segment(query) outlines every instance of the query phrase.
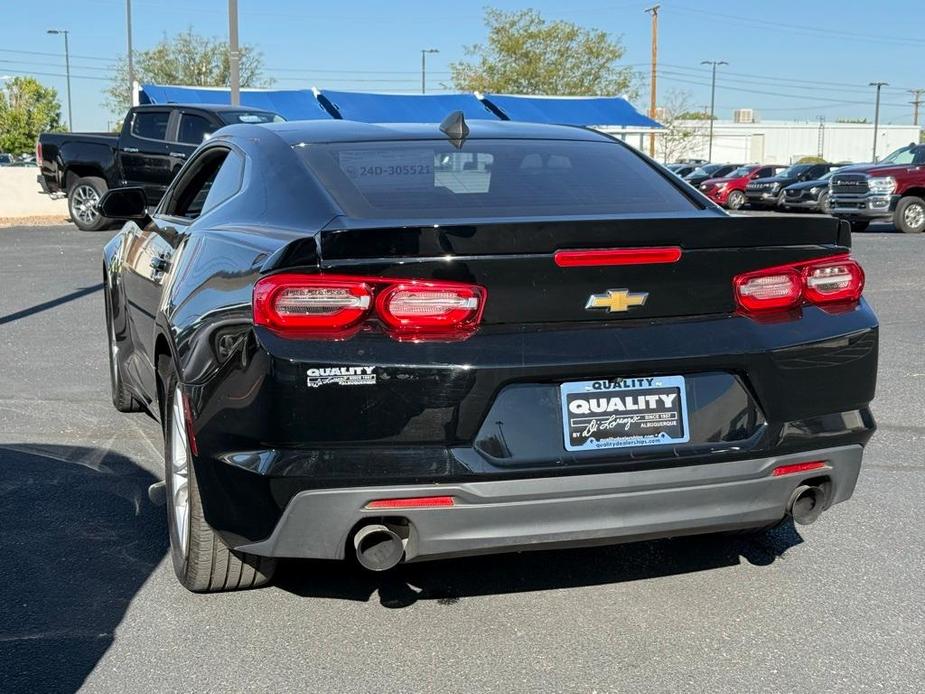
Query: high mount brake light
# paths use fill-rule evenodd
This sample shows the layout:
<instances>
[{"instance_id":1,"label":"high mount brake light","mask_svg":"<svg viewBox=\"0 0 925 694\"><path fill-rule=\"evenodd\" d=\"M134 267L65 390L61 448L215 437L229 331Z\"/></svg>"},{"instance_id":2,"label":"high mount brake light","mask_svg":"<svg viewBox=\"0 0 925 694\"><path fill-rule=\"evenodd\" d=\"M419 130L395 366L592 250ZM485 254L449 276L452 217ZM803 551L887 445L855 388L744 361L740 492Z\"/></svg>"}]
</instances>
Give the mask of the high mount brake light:
<instances>
[{"instance_id":1,"label":"high mount brake light","mask_svg":"<svg viewBox=\"0 0 925 694\"><path fill-rule=\"evenodd\" d=\"M860 265L847 255L843 255L770 268L738 275L733 280L736 301L739 308L748 313L756 313L792 309L804 304L822 305L857 301L861 296L864 285L864 272Z\"/></svg>"},{"instance_id":2,"label":"high mount brake light","mask_svg":"<svg viewBox=\"0 0 925 694\"><path fill-rule=\"evenodd\" d=\"M442 339L466 337L479 325L487 292L480 286L453 282L308 274L282 273L261 278L255 285L253 296L253 322L283 334L298 334L334 337L347 334L366 320L377 318L396 339Z\"/></svg>"},{"instance_id":3,"label":"high mount brake light","mask_svg":"<svg viewBox=\"0 0 925 694\"><path fill-rule=\"evenodd\" d=\"M560 267L614 266L660 264L675 263L681 258L682 250L678 247L653 247L647 248L568 250L557 251L554 255L554 262Z\"/></svg>"}]
</instances>

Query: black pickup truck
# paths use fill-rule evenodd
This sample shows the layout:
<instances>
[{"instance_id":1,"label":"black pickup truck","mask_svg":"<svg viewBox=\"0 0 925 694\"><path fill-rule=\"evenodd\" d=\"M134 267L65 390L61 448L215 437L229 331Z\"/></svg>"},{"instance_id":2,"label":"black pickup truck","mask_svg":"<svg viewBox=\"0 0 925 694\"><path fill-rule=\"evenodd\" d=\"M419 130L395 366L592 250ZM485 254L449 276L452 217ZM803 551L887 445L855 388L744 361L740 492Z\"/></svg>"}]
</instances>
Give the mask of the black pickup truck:
<instances>
[{"instance_id":1,"label":"black pickup truck","mask_svg":"<svg viewBox=\"0 0 925 694\"><path fill-rule=\"evenodd\" d=\"M285 119L272 112L242 106L165 104L132 107L124 120L121 134L99 133L44 133L40 135L36 149L37 163L40 167L39 182L46 194L67 194L70 217L81 230L90 231L102 229L114 220L102 217L95 206L107 189L125 186L143 186L150 205L157 203L188 156L217 129L231 124L279 122Z\"/></svg>"}]
</instances>

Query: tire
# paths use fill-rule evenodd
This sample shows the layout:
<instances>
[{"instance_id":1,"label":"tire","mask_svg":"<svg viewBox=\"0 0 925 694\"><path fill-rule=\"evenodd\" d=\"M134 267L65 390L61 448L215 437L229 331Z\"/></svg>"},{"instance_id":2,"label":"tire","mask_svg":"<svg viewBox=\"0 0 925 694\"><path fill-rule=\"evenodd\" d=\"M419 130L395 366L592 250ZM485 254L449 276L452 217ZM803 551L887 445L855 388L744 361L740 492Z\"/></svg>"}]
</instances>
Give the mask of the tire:
<instances>
[{"instance_id":1,"label":"tire","mask_svg":"<svg viewBox=\"0 0 925 694\"><path fill-rule=\"evenodd\" d=\"M107 279L104 273L104 294L105 314L107 330L110 371L111 395L114 408L120 412L140 412L144 410L143 406L130 392L125 385L121 370L121 364L118 354L118 345L115 334L112 307L112 299Z\"/></svg>"},{"instance_id":2,"label":"tire","mask_svg":"<svg viewBox=\"0 0 925 694\"><path fill-rule=\"evenodd\" d=\"M869 226L871 222L864 220L859 221L850 221L851 233L857 233L865 231Z\"/></svg>"},{"instance_id":3,"label":"tire","mask_svg":"<svg viewBox=\"0 0 925 694\"><path fill-rule=\"evenodd\" d=\"M825 214L829 214L829 208L828 204L829 194L828 192L822 192L818 200L818 209L821 213Z\"/></svg>"},{"instance_id":4,"label":"tire","mask_svg":"<svg viewBox=\"0 0 925 694\"><path fill-rule=\"evenodd\" d=\"M746 196L742 191L734 190L729 193L727 198L726 207L731 210L740 210L746 203Z\"/></svg>"},{"instance_id":5,"label":"tire","mask_svg":"<svg viewBox=\"0 0 925 694\"><path fill-rule=\"evenodd\" d=\"M192 592L221 592L259 587L271 582L276 566L275 559L240 553L228 547L221 538L205 521L193 460L188 442L182 393L173 370L169 368L163 381L164 404L163 410L166 491L170 552L175 573L182 585Z\"/></svg>"},{"instance_id":6,"label":"tire","mask_svg":"<svg viewBox=\"0 0 925 694\"><path fill-rule=\"evenodd\" d=\"M896 207L893 218L894 226L904 233L920 233L925 231L925 201L921 198L913 196L901 198Z\"/></svg>"},{"instance_id":7,"label":"tire","mask_svg":"<svg viewBox=\"0 0 925 694\"><path fill-rule=\"evenodd\" d=\"M106 182L102 178L90 176L76 179L68 190L68 209L71 220L81 231L95 231L100 230L108 226L112 220L101 216L94 206L108 189Z\"/></svg>"}]
</instances>

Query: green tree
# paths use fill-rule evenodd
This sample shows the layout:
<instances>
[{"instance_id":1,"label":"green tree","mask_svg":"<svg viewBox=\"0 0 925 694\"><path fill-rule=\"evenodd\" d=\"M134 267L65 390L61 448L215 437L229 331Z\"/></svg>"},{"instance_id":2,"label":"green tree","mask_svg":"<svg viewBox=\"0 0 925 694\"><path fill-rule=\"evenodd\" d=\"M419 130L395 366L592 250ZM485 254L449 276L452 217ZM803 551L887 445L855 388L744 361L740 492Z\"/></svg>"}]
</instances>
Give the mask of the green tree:
<instances>
[{"instance_id":1,"label":"green tree","mask_svg":"<svg viewBox=\"0 0 925 694\"><path fill-rule=\"evenodd\" d=\"M484 91L500 93L565 95L626 95L634 98L637 93L636 81L630 68L617 66L617 62L624 56L625 49L619 39L613 39L605 31L584 28L566 21L545 21L537 10L529 9L510 12L490 8L485 11L484 22L488 30L487 43L469 46L464 49L471 62L464 60L450 65L454 87L462 91Z\"/></svg>"},{"instance_id":2,"label":"green tree","mask_svg":"<svg viewBox=\"0 0 925 694\"><path fill-rule=\"evenodd\" d=\"M190 29L171 38L166 36L152 49L134 52L134 65L135 79L141 83L150 83L192 86L230 87L229 49L226 41L194 34ZM105 91L107 96L105 104L113 114L122 116L131 105L131 93L128 81L127 59L123 58L117 64L111 84ZM250 46L240 46L240 83L242 87L254 87L269 86L274 81L263 75L263 54Z\"/></svg>"},{"instance_id":3,"label":"green tree","mask_svg":"<svg viewBox=\"0 0 925 694\"><path fill-rule=\"evenodd\" d=\"M687 111L678 115L677 118L680 120L692 120L701 121L717 120L715 115L711 117L709 111Z\"/></svg>"},{"instance_id":4,"label":"green tree","mask_svg":"<svg viewBox=\"0 0 925 694\"><path fill-rule=\"evenodd\" d=\"M33 77L14 77L0 86L0 151L20 154L32 151L41 132L65 130L61 121L61 106L58 100L56 90L44 86Z\"/></svg>"}]
</instances>

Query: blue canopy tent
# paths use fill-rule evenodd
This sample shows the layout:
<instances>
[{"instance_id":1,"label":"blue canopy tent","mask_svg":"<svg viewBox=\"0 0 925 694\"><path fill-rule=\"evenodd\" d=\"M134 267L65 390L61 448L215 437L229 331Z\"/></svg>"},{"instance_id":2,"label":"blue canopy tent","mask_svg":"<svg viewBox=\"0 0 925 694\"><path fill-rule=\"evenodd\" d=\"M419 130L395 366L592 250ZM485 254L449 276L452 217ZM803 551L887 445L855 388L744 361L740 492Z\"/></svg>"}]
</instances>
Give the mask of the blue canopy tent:
<instances>
[{"instance_id":1,"label":"blue canopy tent","mask_svg":"<svg viewBox=\"0 0 925 694\"><path fill-rule=\"evenodd\" d=\"M485 93L479 96L483 102L503 118L514 121L567 125L587 126L598 125L652 128L662 128L660 124L637 111L627 100L617 97L567 97L506 95Z\"/></svg>"},{"instance_id":2,"label":"blue canopy tent","mask_svg":"<svg viewBox=\"0 0 925 694\"><path fill-rule=\"evenodd\" d=\"M439 123L452 111L462 111L467 119L478 119L499 120L498 116L481 102L475 95L469 93L420 95L406 95L317 90L318 100L334 114L344 119L373 123Z\"/></svg>"},{"instance_id":3,"label":"blue canopy tent","mask_svg":"<svg viewBox=\"0 0 925 694\"><path fill-rule=\"evenodd\" d=\"M312 90L260 90L242 89L240 95L241 106L263 109L277 113L289 120L306 120L329 119L334 117L321 105ZM222 88L190 87L146 84L141 86L138 103L145 104L181 103L188 104L230 104L230 90Z\"/></svg>"},{"instance_id":4,"label":"blue canopy tent","mask_svg":"<svg viewBox=\"0 0 925 694\"><path fill-rule=\"evenodd\" d=\"M308 89L294 90L265 90L243 89L241 93L241 105L274 111L289 120L345 119L371 123L439 123L452 111L462 111L467 119L503 120L585 126L607 126L638 129L661 128L660 124L636 111L627 100L617 97L569 97L458 93L446 94L406 95ZM230 91L225 88L192 87L146 84L139 91L139 104L181 103L198 104L230 104Z\"/></svg>"}]
</instances>

